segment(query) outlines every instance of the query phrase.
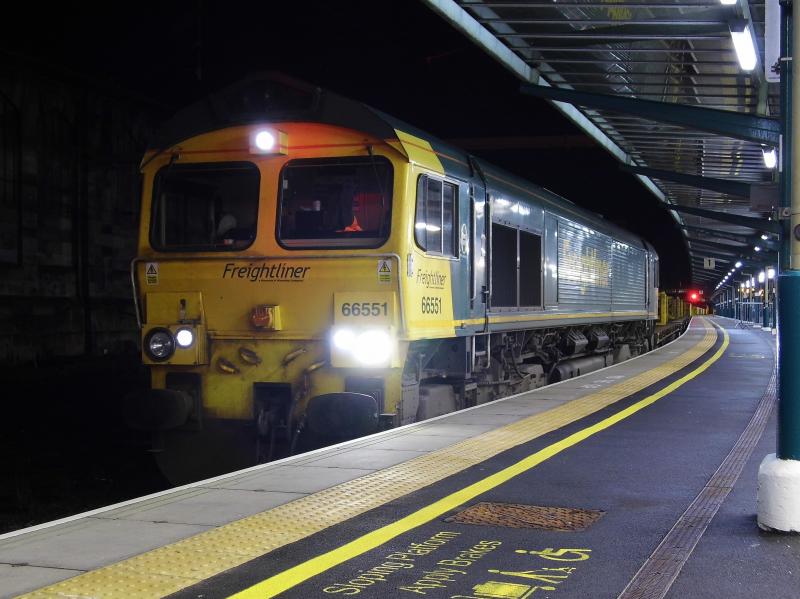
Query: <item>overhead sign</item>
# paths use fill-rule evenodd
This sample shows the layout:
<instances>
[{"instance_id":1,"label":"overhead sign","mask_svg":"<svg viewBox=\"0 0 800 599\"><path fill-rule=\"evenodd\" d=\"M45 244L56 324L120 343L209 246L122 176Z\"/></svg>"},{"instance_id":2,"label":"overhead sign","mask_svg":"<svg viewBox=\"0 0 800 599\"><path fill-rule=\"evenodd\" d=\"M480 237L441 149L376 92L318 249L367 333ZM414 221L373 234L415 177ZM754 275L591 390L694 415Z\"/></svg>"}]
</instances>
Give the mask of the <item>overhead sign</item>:
<instances>
[{"instance_id":1,"label":"overhead sign","mask_svg":"<svg viewBox=\"0 0 800 599\"><path fill-rule=\"evenodd\" d=\"M703 259L704 261L704 269L710 270L714 270L716 268L715 264L715 260L716 259L707 257Z\"/></svg>"}]
</instances>

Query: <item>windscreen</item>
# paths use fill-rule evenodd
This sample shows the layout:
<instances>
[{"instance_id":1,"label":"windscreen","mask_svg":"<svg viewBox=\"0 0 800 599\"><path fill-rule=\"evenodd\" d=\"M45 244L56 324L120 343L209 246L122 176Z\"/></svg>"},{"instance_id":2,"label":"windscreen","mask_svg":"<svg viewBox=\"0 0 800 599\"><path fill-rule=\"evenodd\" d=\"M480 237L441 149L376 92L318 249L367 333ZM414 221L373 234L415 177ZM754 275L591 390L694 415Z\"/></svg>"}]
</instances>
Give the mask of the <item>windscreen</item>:
<instances>
[{"instance_id":1,"label":"windscreen","mask_svg":"<svg viewBox=\"0 0 800 599\"><path fill-rule=\"evenodd\" d=\"M160 170L155 178L152 213L151 242L154 249L168 251L239 250L249 247L255 238L258 207L260 172L253 163L205 163L186 165L169 165Z\"/></svg>"},{"instance_id":2,"label":"windscreen","mask_svg":"<svg viewBox=\"0 0 800 599\"><path fill-rule=\"evenodd\" d=\"M282 170L280 184L279 226L278 233L280 243L289 248L331 247L335 248L378 247L388 239L390 227L392 182L392 164L382 156L347 158L303 159L290 161Z\"/></svg>"}]
</instances>

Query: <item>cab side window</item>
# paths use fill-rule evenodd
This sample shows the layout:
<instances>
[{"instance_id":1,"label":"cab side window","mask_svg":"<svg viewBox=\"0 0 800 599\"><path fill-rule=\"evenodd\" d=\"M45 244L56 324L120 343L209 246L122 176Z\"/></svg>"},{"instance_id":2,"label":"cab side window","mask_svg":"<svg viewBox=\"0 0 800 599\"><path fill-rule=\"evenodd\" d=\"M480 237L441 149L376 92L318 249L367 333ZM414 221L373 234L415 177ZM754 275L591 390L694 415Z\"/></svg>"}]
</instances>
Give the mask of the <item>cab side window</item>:
<instances>
[{"instance_id":1,"label":"cab side window","mask_svg":"<svg viewBox=\"0 0 800 599\"><path fill-rule=\"evenodd\" d=\"M415 239L418 246L429 253L453 257L457 256L457 245L455 241L457 209L457 185L424 175L419 178L417 192L415 227Z\"/></svg>"}]
</instances>

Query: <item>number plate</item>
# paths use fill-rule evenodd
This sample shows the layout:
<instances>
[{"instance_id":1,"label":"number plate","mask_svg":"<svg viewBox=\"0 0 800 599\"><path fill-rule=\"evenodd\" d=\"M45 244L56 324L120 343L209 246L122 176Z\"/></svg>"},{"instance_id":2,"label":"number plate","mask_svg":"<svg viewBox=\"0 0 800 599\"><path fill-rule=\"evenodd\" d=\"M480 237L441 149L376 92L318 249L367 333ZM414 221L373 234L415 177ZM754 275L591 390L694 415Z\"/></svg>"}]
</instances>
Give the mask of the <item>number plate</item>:
<instances>
[{"instance_id":1,"label":"number plate","mask_svg":"<svg viewBox=\"0 0 800 599\"><path fill-rule=\"evenodd\" d=\"M363 323L393 325L395 318L395 294L383 292L343 292L334 294L334 322L339 324L350 323L354 324Z\"/></svg>"}]
</instances>

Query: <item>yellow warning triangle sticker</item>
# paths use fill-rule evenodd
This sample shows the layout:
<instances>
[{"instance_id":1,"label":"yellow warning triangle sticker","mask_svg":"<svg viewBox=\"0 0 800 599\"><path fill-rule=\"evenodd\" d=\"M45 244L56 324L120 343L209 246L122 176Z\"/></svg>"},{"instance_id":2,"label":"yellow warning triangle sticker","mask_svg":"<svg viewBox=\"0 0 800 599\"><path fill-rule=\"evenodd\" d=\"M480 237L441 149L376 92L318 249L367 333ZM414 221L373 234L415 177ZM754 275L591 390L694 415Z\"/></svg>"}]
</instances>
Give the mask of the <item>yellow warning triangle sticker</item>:
<instances>
[{"instance_id":1,"label":"yellow warning triangle sticker","mask_svg":"<svg viewBox=\"0 0 800 599\"><path fill-rule=\"evenodd\" d=\"M379 269L379 272L391 272L391 270L389 267L388 262L384 261L383 261Z\"/></svg>"},{"instance_id":2,"label":"yellow warning triangle sticker","mask_svg":"<svg viewBox=\"0 0 800 599\"><path fill-rule=\"evenodd\" d=\"M146 274L149 275L154 275L158 274L155 264L150 264L147 269Z\"/></svg>"}]
</instances>

